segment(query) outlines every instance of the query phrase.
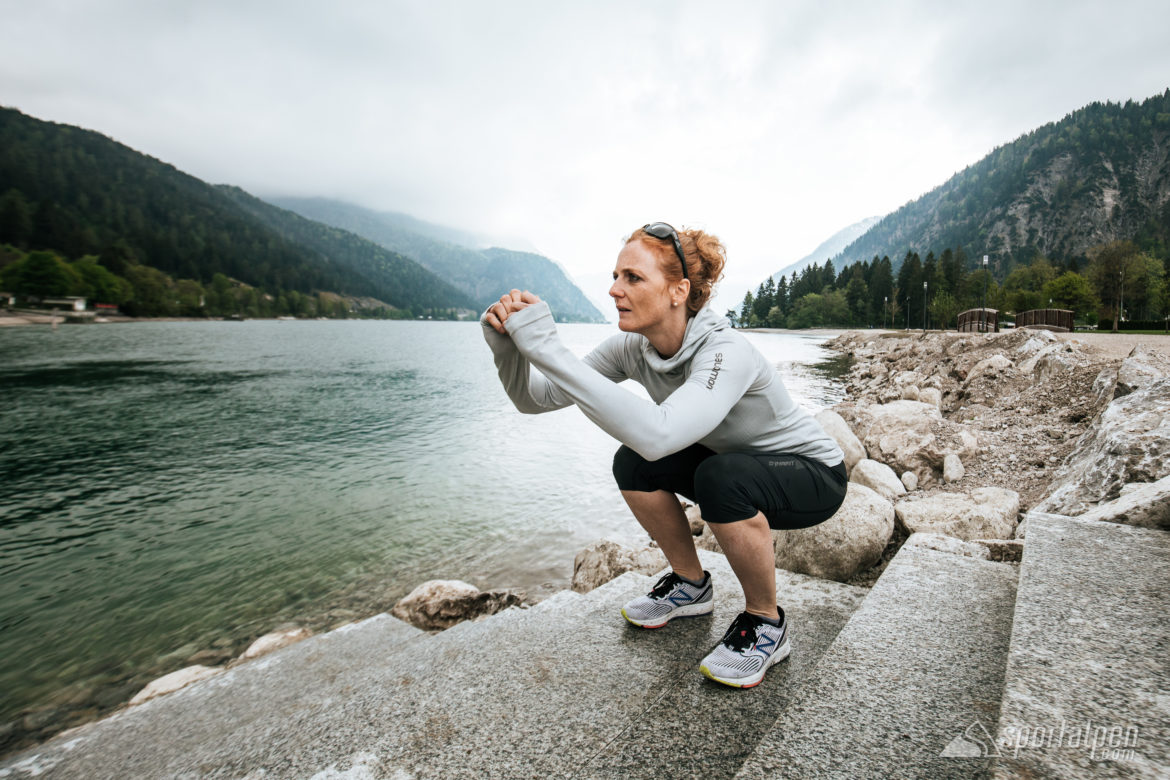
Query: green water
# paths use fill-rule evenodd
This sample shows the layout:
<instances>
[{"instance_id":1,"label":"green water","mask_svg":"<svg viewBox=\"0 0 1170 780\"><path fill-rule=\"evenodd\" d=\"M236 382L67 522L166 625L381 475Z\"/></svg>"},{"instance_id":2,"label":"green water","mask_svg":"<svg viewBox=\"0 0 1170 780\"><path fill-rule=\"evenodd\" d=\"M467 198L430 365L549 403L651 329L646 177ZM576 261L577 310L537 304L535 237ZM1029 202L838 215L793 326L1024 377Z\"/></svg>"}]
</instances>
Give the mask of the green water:
<instances>
[{"instance_id":1,"label":"green water","mask_svg":"<svg viewBox=\"0 0 1170 780\"><path fill-rule=\"evenodd\" d=\"M615 442L573 409L535 417L516 414L501 389L477 323L385 322L258 322L164 323L0 329L0 726L26 736L92 717L126 700L151 678L188 664L200 650L227 658L257 636L289 621L321 630L384 610L426 578L459 578L482 587L517 587L538 597L568 584L574 552L597 537L639 533L609 475ZM831 375L805 366L823 356L814 339L752 334L751 340L781 363L792 394L813 410L841 396ZM613 331L613 325L561 327L565 342L580 355Z\"/></svg>"}]
</instances>

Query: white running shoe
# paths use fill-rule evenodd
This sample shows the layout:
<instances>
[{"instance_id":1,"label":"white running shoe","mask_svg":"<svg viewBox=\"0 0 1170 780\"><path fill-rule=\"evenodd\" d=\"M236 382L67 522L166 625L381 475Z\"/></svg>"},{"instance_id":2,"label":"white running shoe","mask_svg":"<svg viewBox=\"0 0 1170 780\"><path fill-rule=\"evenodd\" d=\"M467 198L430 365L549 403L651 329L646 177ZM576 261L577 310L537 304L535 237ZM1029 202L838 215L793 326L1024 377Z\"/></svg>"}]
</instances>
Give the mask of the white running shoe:
<instances>
[{"instance_id":1,"label":"white running shoe","mask_svg":"<svg viewBox=\"0 0 1170 780\"><path fill-rule=\"evenodd\" d=\"M715 649L702 660L700 667L701 673L714 681L734 687L749 688L759 684L770 666L788 657L791 651L785 615L780 609L780 626L774 626L747 612L742 612L735 619Z\"/></svg>"},{"instance_id":2,"label":"white running shoe","mask_svg":"<svg viewBox=\"0 0 1170 780\"><path fill-rule=\"evenodd\" d=\"M704 572L704 580L698 587L686 581L672 571L659 579L649 594L632 599L621 610L623 617L630 623L640 627L653 629L663 627L672 619L678 617L706 615L713 611L713 587L710 572Z\"/></svg>"}]
</instances>

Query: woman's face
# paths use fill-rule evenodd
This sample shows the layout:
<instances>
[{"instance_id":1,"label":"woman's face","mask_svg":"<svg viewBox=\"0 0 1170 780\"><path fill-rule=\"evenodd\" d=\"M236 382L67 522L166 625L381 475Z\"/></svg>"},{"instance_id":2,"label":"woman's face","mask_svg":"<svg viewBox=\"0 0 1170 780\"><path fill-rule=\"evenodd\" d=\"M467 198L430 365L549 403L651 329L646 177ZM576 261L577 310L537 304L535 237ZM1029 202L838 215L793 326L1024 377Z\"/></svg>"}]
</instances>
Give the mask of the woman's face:
<instances>
[{"instance_id":1,"label":"woman's face","mask_svg":"<svg viewBox=\"0 0 1170 780\"><path fill-rule=\"evenodd\" d=\"M660 267L658 255L643 242L636 240L625 245L618 256L614 272L614 282L609 292L615 301L619 316L618 326L622 331L643 333L664 321L672 308L668 282Z\"/></svg>"}]
</instances>

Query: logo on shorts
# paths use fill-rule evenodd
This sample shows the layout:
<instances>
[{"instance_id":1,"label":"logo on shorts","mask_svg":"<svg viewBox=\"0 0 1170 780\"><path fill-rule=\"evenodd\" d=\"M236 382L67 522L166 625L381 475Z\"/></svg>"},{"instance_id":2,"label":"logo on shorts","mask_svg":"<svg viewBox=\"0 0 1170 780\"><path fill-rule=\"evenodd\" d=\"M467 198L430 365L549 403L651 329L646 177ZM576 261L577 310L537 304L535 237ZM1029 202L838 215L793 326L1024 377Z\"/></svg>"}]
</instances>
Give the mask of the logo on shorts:
<instances>
[{"instance_id":1,"label":"logo on shorts","mask_svg":"<svg viewBox=\"0 0 1170 780\"><path fill-rule=\"evenodd\" d=\"M719 372L722 368L723 354L720 352L715 354L715 361L711 370L711 374L707 381L707 387L709 390L713 388Z\"/></svg>"}]
</instances>

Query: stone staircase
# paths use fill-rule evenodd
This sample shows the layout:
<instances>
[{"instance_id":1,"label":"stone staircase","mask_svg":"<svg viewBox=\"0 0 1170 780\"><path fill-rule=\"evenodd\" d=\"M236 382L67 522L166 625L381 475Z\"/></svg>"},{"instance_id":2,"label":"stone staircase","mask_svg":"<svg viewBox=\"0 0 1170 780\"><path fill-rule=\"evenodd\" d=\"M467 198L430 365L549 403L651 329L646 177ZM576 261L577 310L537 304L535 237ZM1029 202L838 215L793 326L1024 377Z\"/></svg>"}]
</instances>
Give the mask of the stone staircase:
<instances>
[{"instance_id":1,"label":"stone staircase","mask_svg":"<svg viewBox=\"0 0 1170 780\"><path fill-rule=\"evenodd\" d=\"M913 546L903 547L871 591L777 570L778 591L791 623L793 654L749 692L726 688L700 677L696 668L743 603L736 580L722 555L700 552L715 580L717 612L650 632L628 626L617 613L622 602L649 589L654 578L629 573L585 595L565 591L531 608L511 610L431 636L384 615L307 640L75 731L4 762L0 778L46 777L421 778L457 776L514 778L817 777L1170 777L1167 592L1170 581L1170 533L1032 514L1021 566L969 558ZM1093 750L1043 732L1063 720L1068 731L1089 724L1088 739L1106 743ZM1114 725L1138 729L1125 748L1108 745Z\"/></svg>"}]
</instances>

